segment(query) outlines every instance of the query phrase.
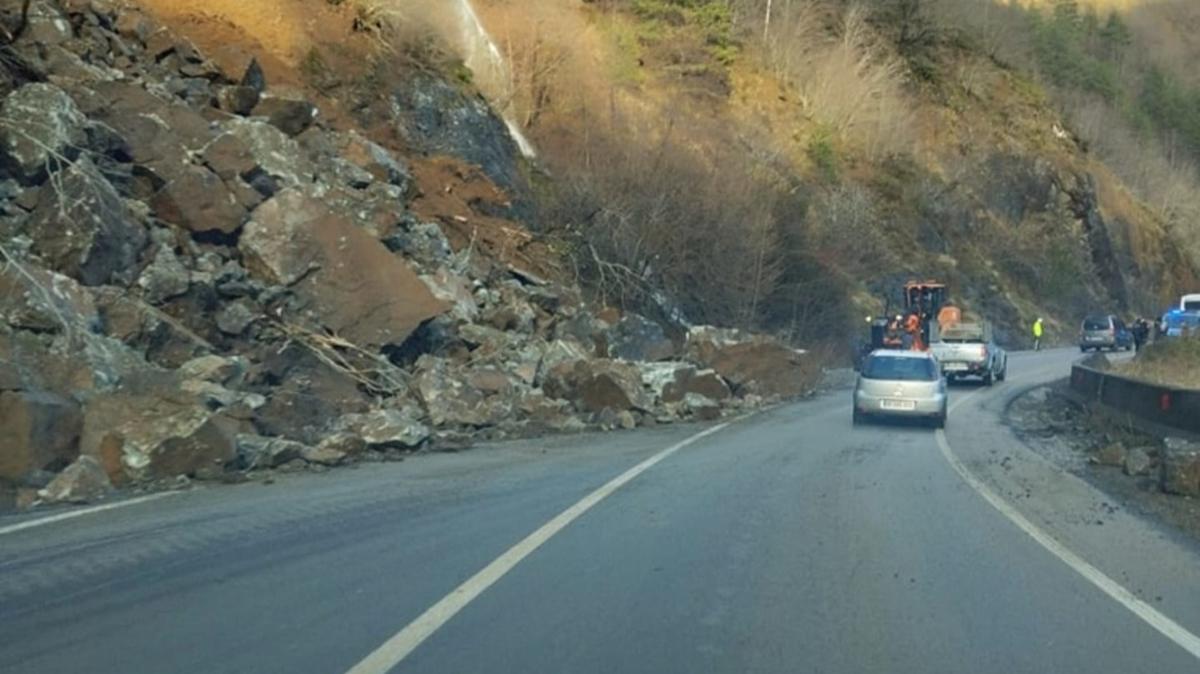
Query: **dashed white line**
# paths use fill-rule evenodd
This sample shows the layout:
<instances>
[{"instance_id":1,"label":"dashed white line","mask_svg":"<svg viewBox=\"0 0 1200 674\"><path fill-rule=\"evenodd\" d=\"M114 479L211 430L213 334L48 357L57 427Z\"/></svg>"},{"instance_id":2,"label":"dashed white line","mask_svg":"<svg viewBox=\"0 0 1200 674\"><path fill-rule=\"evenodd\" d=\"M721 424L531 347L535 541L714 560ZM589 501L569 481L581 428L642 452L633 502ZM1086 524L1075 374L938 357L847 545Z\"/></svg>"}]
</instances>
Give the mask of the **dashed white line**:
<instances>
[{"instance_id":1,"label":"dashed white line","mask_svg":"<svg viewBox=\"0 0 1200 674\"><path fill-rule=\"evenodd\" d=\"M81 517L97 513L144 503L174 495L180 492L161 492L131 499L97 506L73 510L55 515L19 523L0 528L0 536Z\"/></svg>"},{"instance_id":2,"label":"dashed white line","mask_svg":"<svg viewBox=\"0 0 1200 674\"><path fill-rule=\"evenodd\" d=\"M622 487L671 455L701 439L718 432L739 419L735 419L710 428L671 446L648 458L596 490L546 523L448 594L351 669L347 674L384 674L400 663L419 646L476 598L499 580L537 549L589 510Z\"/></svg>"},{"instance_id":3,"label":"dashed white line","mask_svg":"<svg viewBox=\"0 0 1200 674\"><path fill-rule=\"evenodd\" d=\"M1200 660L1200 637L1190 631L1147 603L1068 548L1032 522L974 475L953 452L944 431L940 430L936 434L936 439L942 454L954 471L989 504L1058 559L1125 608L1193 656ZM983 390L965 395L951 407L952 411Z\"/></svg>"}]
</instances>

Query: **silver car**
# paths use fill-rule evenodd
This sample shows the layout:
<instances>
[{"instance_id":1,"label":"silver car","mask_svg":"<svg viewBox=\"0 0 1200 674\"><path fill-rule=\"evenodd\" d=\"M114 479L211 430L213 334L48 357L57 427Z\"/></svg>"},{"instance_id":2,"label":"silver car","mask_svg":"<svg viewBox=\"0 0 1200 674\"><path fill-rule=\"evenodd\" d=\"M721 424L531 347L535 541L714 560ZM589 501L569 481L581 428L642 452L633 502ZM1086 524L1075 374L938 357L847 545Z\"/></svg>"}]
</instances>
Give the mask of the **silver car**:
<instances>
[{"instance_id":1,"label":"silver car","mask_svg":"<svg viewBox=\"0 0 1200 674\"><path fill-rule=\"evenodd\" d=\"M916 351L877 350L871 353L862 365L853 395L853 422L859 424L871 417L902 417L928 420L938 428L945 428L947 413L947 397L946 383L936 359L928 353Z\"/></svg>"}]
</instances>

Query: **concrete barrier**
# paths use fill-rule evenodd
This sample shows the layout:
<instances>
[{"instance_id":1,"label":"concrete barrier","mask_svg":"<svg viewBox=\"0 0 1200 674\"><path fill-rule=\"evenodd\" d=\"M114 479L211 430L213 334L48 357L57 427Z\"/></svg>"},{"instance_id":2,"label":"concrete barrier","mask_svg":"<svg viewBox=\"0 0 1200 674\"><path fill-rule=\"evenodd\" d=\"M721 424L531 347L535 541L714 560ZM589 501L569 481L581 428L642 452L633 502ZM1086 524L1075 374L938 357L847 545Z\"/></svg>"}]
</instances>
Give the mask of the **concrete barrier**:
<instances>
[{"instance_id":1,"label":"concrete barrier","mask_svg":"<svg viewBox=\"0 0 1200 674\"><path fill-rule=\"evenodd\" d=\"M1097 402L1115 410L1127 413L1148 423L1181 430L1186 432L1200 434L1200 390L1161 386L1101 371L1077 363L1072 369L1070 388L1078 395L1091 402Z\"/></svg>"}]
</instances>

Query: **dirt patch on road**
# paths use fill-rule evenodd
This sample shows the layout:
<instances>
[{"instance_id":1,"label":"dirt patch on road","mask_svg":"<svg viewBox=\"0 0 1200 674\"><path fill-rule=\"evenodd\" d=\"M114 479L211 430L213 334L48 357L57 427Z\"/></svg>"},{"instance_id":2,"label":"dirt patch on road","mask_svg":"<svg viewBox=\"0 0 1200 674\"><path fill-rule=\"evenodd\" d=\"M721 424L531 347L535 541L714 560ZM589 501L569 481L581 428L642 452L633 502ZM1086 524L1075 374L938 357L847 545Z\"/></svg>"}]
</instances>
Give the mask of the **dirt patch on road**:
<instances>
[{"instance_id":1,"label":"dirt patch on road","mask_svg":"<svg viewBox=\"0 0 1200 674\"><path fill-rule=\"evenodd\" d=\"M1200 500L1163 493L1160 487L1159 471L1154 468L1139 470L1138 459L1144 455L1153 464L1162 450L1163 439L1130 426L1112 414L1091 408L1073 399L1065 382L1037 388L1014 400L1006 411L1005 421L1026 445L1047 459L1089 482L1112 498L1114 504L1150 519L1195 540L1200 540Z\"/></svg>"}]
</instances>

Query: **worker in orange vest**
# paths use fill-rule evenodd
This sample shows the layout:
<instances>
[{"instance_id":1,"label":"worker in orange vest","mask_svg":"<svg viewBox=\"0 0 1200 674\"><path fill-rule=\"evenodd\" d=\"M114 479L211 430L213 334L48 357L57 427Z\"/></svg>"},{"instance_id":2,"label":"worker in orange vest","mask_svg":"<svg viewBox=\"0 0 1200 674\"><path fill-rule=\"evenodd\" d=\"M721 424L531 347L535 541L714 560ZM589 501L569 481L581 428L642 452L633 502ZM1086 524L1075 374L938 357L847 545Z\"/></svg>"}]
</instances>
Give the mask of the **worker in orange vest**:
<instances>
[{"instance_id":1,"label":"worker in orange vest","mask_svg":"<svg viewBox=\"0 0 1200 674\"><path fill-rule=\"evenodd\" d=\"M911 349L917 351L924 351L925 347L922 335L922 330L921 321L919 315L914 311L909 314L905 323L905 330L911 337Z\"/></svg>"}]
</instances>

